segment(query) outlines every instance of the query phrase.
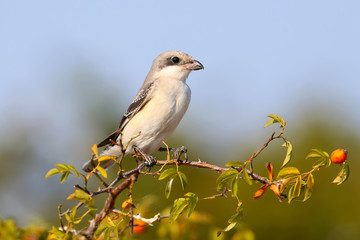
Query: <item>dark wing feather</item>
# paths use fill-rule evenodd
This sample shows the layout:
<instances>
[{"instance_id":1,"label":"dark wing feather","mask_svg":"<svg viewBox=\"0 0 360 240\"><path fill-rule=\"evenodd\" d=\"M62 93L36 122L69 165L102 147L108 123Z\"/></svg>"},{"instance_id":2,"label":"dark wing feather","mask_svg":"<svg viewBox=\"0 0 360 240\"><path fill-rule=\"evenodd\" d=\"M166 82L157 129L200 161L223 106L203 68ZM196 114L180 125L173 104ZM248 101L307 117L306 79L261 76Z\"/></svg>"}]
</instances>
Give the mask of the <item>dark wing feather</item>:
<instances>
[{"instance_id":1,"label":"dark wing feather","mask_svg":"<svg viewBox=\"0 0 360 240\"><path fill-rule=\"evenodd\" d=\"M112 145L111 140L115 142L120 134L120 133L133 116L143 108L149 100L150 98L150 94L153 88L153 83L150 83L139 91L133 102L131 104L124 115L123 116L120 122L118 129L105 139L96 146L101 147L109 144Z\"/></svg>"}]
</instances>

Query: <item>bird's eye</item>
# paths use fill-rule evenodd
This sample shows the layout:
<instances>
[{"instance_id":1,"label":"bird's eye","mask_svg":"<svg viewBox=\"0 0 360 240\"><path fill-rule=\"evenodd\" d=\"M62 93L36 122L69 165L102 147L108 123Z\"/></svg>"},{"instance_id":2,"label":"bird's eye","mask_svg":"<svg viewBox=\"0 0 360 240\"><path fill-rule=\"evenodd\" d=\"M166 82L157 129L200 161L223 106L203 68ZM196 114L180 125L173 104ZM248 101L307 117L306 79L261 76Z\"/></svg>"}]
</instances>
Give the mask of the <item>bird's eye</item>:
<instances>
[{"instance_id":1,"label":"bird's eye","mask_svg":"<svg viewBox=\"0 0 360 240\"><path fill-rule=\"evenodd\" d=\"M172 59L171 59L173 63L177 64L178 62L179 64L180 59L177 57L172 57Z\"/></svg>"}]
</instances>

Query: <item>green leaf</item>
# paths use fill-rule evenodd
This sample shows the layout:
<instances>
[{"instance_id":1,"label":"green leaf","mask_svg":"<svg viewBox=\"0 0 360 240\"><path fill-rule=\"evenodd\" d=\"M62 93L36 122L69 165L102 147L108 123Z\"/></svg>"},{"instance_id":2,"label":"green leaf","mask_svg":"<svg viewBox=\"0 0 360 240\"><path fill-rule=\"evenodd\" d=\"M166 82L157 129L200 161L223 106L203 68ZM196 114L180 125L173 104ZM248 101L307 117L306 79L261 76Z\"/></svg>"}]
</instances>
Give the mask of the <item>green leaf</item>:
<instances>
[{"instance_id":1,"label":"green leaf","mask_svg":"<svg viewBox=\"0 0 360 240\"><path fill-rule=\"evenodd\" d=\"M243 171L243 175L244 179L247 184L252 185L252 182L248 174L247 169L244 169Z\"/></svg>"},{"instance_id":2,"label":"green leaf","mask_svg":"<svg viewBox=\"0 0 360 240\"><path fill-rule=\"evenodd\" d=\"M188 200L184 198L180 198L175 200L173 205L170 211L170 214L169 221L175 221L178 217L189 204Z\"/></svg>"},{"instance_id":3,"label":"green leaf","mask_svg":"<svg viewBox=\"0 0 360 240\"><path fill-rule=\"evenodd\" d=\"M169 168L167 169L163 172L162 173L159 178L159 180L162 180L168 177L172 177L172 176L177 174L177 170L174 168Z\"/></svg>"},{"instance_id":4,"label":"green leaf","mask_svg":"<svg viewBox=\"0 0 360 240\"><path fill-rule=\"evenodd\" d=\"M329 158L329 154L326 152L319 149L312 149L312 153L311 151L306 157L306 159L311 158Z\"/></svg>"},{"instance_id":5,"label":"green leaf","mask_svg":"<svg viewBox=\"0 0 360 240\"><path fill-rule=\"evenodd\" d=\"M237 161L230 161L232 162L228 162L224 165L226 166L231 167L243 167L244 166L243 162Z\"/></svg>"},{"instance_id":6,"label":"green leaf","mask_svg":"<svg viewBox=\"0 0 360 240\"><path fill-rule=\"evenodd\" d=\"M188 212L188 216L189 218L191 214L196 206L199 199L197 195L193 193L190 192L184 195L187 197L188 197L189 205Z\"/></svg>"},{"instance_id":7,"label":"green leaf","mask_svg":"<svg viewBox=\"0 0 360 240\"><path fill-rule=\"evenodd\" d=\"M296 180L295 184L295 188L294 191L295 197L299 197L301 193L301 188L302 184L301 184L302 182L301 175L299 175Z\"/></svg>"},{"instance_id":8,"label":"green leaf","mask_svg":"<svg viewBox=\"0 0 360 240\"><path fill-rule=\"evenodd\" d=\"M91 196L85 192L81 190L77 189L70 195L69 195L67 199L70 200L78 200L90 206L94 205L93 204L93 200Z\"/></svg>"},{"instance_id":9,"label":"green leaf","mask_svg":"<svg viewBox=\"0 0 360 240\"><path fill-rule=\"evenodd\" d=\"M65 213L65 217L68 222L68 223L72 223L72 219L70 217L67 213Z\"/></svg>"},{"instance_id":10,"label":"green leaf","mask_svg":"<svg viewBox=\"0 0 360 240\"><path fill-rule=\"evenodd\" d=\"M281 167L282 168L291 160L292 152L292 144L288 141L286 141L282 146L286 147L287 148L287 152L286 153L285 159Z\"/></svg>"},{"instance_id":11,"label":"green leaf","mask_svg":"<svg viewBox=\"0 0 360 240\"><path fill-rule=\"evenodd\" d=\"M73 165L68 165L68 166L80 179L80 174Z\"/></svg>"},{"instance_id":12,"label":"green leaf","mask_svg":"<svg viewBox=\"0 0 360 240\"><path fill-rule=\"evenodd\" d=\"M289 205L291 202L295 197L295 193L294 188L295 190L295 185L292 185L288 193L288 201Z\"/></svg>"},{"instance_id":13,"label":"green leaf","mask_svg":"<svg viewBox=\"0 0 360 240\"><path fill-rule=\"evenodd\" d=\"M304 202L310 198L312 194L312 189L306 188L304 197L303 202Z\"/></svg>"},{"instance_id":14,"label":"green leaf","mask_svg":"<svg viewBox=\"0 0 360 240\"><path fill-rule=\"evenodd\" d=\"M342 168L338 175L337 176L333 181L332 183L334 183L338 185L342 184L344 182L348 179L350 171L348 164L344 163Z\"/></svg>"},{"instance_id":15,"label":"green leaf","mask_svg":"<svg viewBox=\"0 0 360 240\"><path fill-rule=\"evenodd\" d=\"M69 171L70 169L66 164L60 163L59 164L55 164L55 166L59 167L59 168L64 170Z\"/></svg>"},{"instance_id":16,"label":"green leaf","mask_svg":"<svg viewBox=\"0 0 360 240\"><path fill-rule=\"evenodd\" d=\"M76 214L77 210L77 209L76 205L72 210L72 211L70 215L71 219L75 219Z\"/></svg>"},{"instance_id":17,"label":"green leaf","mask_svg":"<svg viewBox=\"0 0 360 240\"><path fill-rule=\"evenodd\" d=\"M67 171L63 173L60 179L60 183L62 184L67 178L70 172L68 171Z\"/></svg>"},{"instance_id":18,"label":"green leaf","mask_svg":"<svg viewBox=\"0 0 360 240\"><path fill-rule=\"evenodd\" d=\"M50 170L49 170L46 175L44 179L46 179L54 175L61 173L61 172L58 168L54 168Z\"/></svg>"},{"instance_id":19,"label":"green leaf","mask_svg":"<svg viewBox=\"0 0 360 240\"><path fill-rule=\"evenodd\" d=\"M172 186L174 179L175 178L171 178L167 183L165 189L165 195L167 199L169 198L171 191Z\"/></svg>"},{"instance_id":20,"label":"green leaf","mask_svg":"<svg viewBox=\"0 0 360 240\"><path fill-rule=\"evenodd\" d=\"M238 179L236 176L233 180L231 190L232 190L232 194L234 197L237 196L238 192Z\"/></svg>"},{"instance_id":21,"label":"green leaf","mask_svg":"<svg viewBox=\"0 0 360 240\"><path fill-rule=\"evenodd\" d=\"M286 167L282 169L278 172L277 178L283 178L288 176L299 175L300 173L298 169L294 167Z\"/></svg>"},{"instance_id":22,"label":"green leaf","mask_svg":"<svg viewBox=\"0 0 360 240\"><path fill-rule=\"evenodd\" d=\"M225 187L228 182L232 181L234 177L235 177L240 173L235 169L230 169L225 171L217 178L216 183L217 181L217 189L220 191L222 191Z\"/></svg>"},{"instance_id":23,"label":"green leaf","mask_svg":"<svg viewBox=\"0 0 360 240\"><path fill-rule=\"evenodd\" d=\"M279 123L283 129L285 127L286 123L282 118L274 114L270 115L267 116L271 118L266 124L264 127L264 128L270 125L275 123Z\"/></svg>"},{"instance_id":24,"label":"green leaf","mask_svg":"<svg viewBox=\"0 0 360 240\"><path fill-rule=\"evenodd\" d=\"M183 191L186 187L188 182L185 174L184 173L179 171L178 174L178 175L180 179L181 185L183 189Z\"/></svg>"},{"instance_id":25,"label":"green leaf","mask_svg":"<svg viewBox=\"0 0 360 240\"><path fill-rule=\"evenodd\" d=\"M310 152L305 158L305 159L314 158L318 158L322 156L318 153L316 152L315 152Z\"/></svg>"},{"instance_id":26,"label":"green leaf","mask_svg":"<svg viewBox=\"0 0 360 240\"><path fill-rule=\"evenodd\" d=\"M242 211L241 207L228 221L229 224L223 229L217 232L217 236L220 236L222 232L227 232L234 228L238 222L241 218L243 214Z\"/></svg>"}]
</instances>

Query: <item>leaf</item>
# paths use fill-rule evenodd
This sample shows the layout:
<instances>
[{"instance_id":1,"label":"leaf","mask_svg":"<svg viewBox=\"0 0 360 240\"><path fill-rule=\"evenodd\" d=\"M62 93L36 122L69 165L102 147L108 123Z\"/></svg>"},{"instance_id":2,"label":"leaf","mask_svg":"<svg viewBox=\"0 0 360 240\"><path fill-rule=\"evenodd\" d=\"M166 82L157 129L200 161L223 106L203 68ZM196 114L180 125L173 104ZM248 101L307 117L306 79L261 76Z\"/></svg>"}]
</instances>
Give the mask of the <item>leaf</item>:
<instances>
[{"instance_id":1,"label":"leaf","mask_svg":"<svg viewBox=\"0 0 360 240\"><path fill-rule=\"evenodd\" d=\"M67 178L70 172L68 171L67 171L63 173L60 179L60 183L62 184Z\"/></svg>"},{"instance_id":2,"label":"leaf","mask_svg":"<svg viewBox=\"0 0 360 240\"><path fill-rule=\"evenodd\" d=\"M329 154L326 152L319 149L312 149L312 153L311 151L306 157L306 159L311 158L315 158L320 157L321 159L321 157L325 158L329 158Z\"/></svg>"},{"instance_id":3,"label":"leaf","mask_svg":"<svg viewBox=\"0 0 360 240\"><path fill-rule=\"evenodd\" d=\"M270 188L279 198L280 196L280 191L277 185L273 184L272 185L271 183Z\"/></svg>"},{"instance_id":4,"label":"leaf","mask_svg":"<svg viewBox=\"0 0 360 240\"><path fill-rule=\"evenodd\" d=\"M162 180L168 177L170 177L177 174L177 170L174 168L169 168L167 169L163 172L162 173L159 178L159 180Z\"/></svg>"},{"instance_id":5,"label":"leaf","mask_svg":"<svg viewBox=\"0 0 360 240\"><path fill-rule=\"evenodd\" d=\"M218 231L217 233L217 237L219 237L220 236L222 232L227 232L234 228L238 222L241 218L243 214L241 207L237 212L233 215L232 216L228 221L229 225L228 225L223 229Z\"/></svg>"},{"instance_id":6,"label":"leaf","mask_svg":"<svg viewBox=\"0 0 360 240\"><path fill-rule=\"evenodd\" d=\"M224 165L226 166L231 167L243 167L244 166L243 162L237 161L230 161L232 162L228 162Z\"/></svg>"},{"instance_id":7,"label":"leaf","mask_svg":"<svg viewBox=\"0 0 360 240\"><path fill-rule=\"evenodd\" d=\"M334 183L338 185L342 184L344 182L348 179L350 171L348 164L344 163L342 168L337 176L332 182L333 183Z\"/></svg>"},{"instance_id":8,"label":"leaf","mask_svg":"<svg viewBox=\"0 0 360 240\"><path fill-rule=\"evenodd\" d=\"M302 182L301 175L299 175L296 180L295 184L295 188L294 191L295 197L299 197L301 193L301 188L302 184L301 184Z\"/></svg>"},{"instance_id":9,"label":"leaf","mask_svg":"<svg viewBox=\"0 0 360 240\"><path fill-rule=\"evenodd\" d=\"M288 193L288 203L290 204L293 199L295 198L295 192L294 194L295 185L291 186L291 187Z\"/></svg>"},{"instance_id":10,"label":"leaf","mask_svg":"<svg viewBox=\"0 0 360 240\"><path fill-rule=\"evenodd\" d=\"M180 198L175 200L173 205L170 211L170 214L169 221L175 221L178 217L189 204L189 202L184 198Z\"/></svg>"},{"instance_id":11,"label":"leaf","mask_svg":"<svg viewBox=\"0 0 360 240\"><path fill-rule=\"evenodd\" d=\"M59 164L55 164L56 167L57 165L57 167L66 171L69 171L70 169L66 164L60 163Z\"/></svg>"},{"instance_id":12,"label":"leaf","mask_svg":"<svg viewBox=\"0 0 360 240\"><path fill-rule=\"evenodd\" d=\"M183 191L186 187L188 182L186 176L183 172L178 171L178 175L180 179L181 185L183 189Z\"/></svg>"},{"instance_id":13,"label":"leaf","mask_svg":"<svg viewBox=\"0 0 360 240\"><path fill-rule=\"evenodd\" d=\"M312 194L312 189L306 188L304 197L303 202L304 202L310 198Z\"/></svg>"},{"instance_id":14,"label":"leaf","mask_svg":"<svg viewBox=\"0 0 360 240\"><path fill-rule=\"evenodd\" d=\"M261 186L261 188L255 192L253 199L254 197L254 201L255 200L259 198L264 194L267 189L269 185L267 184L263 184L265 185Z\"/></svg>"},{"instance_id":15,"label":"leaf","mask_svg":"<svg viewBox=\"0 0 360 240\"><path fill-rule=\"evenodd\" d=\"M80 179L80 174L73 165L68 165L68 166Z\"/></svg>"},{"instance_id":16,"label":"leaf","mask_svg":"<svg viewBox=\"0 0 360 240\"><path fill-rule=\"evenodd\" d=\"M44 178L45 179L46 179L54 175L61 173L61 172L58 168L54 168L50 170L49 170Z\"/></svg>"},{"instance_id":17,"label":"leaf","mask_svg":"<svg viewBox=\"0 0 360 240\"><path fill-rule=\"evenodd\" d=\"M77 210L77 209L76 205L75 208L74 206L70 215L71 219L75 219L76 214Z\"/></svg>"},{"instance_id":18,"label":"leaf","mask_svg":"<svg viewBox=\"0 0 360 240\"><path fill-rule=\"evenodd\" d=\"M232 194L234 197L237 196L238 190L238 179L236 176L233 180L231 189L232 193Z\"/></svg>"},{"instance_id":19,"label":"leaf","mask_svg":"<svg viewBox=\"0 0 360 240\"><path fill-rule=\"evenodd\" d=\"M70 195L69 195L67 199L70 200L78 200L91 206L93 205L93 200L91 196L85 192L81 190L77 189Z\"/></svg>"},{"instance_id":20,"label":"leaf","mask_svg":"<svg viewBox=\"0 0 360 240\"><path fill-rule=\"evenodd\" d=\"M288 167L281 169L278 174L277 177L278 178L282 178L293 175L299 175L300 173L298 169L294 167Z\"/></svg>"},{"instance_id":21,"label":"leaf","mask_svg":"<svg viewBox=\"0 0 360 240\"><path fill-rule=\"evenodd\" d=\"M314 178L312 173L311 172L308 176L306 184L308 189L312 189L314 185Z\"/></svg>"},{"instance_id":22,"label":"leaf","mask_svg":"<svg viewBox=\"0 0 360 240\"><path fill-rule=\"evenodd\" d=\"M100 162L110 160L114 160L118 157L114 156L102 156L98 158L98 162Z\"/></svg>"},{"instance_id":23,"label":"leaf","mask_svg":"<svg viewBox=\"0 0 360 240\"><path fill-rule=\"evenodd\" d=\"M175 178L171 178L167 183L165 189L165 195L167 199L169 198L171 191L172 186L174 179Z\"/></svg>"},{"instance_id":24,"label":"leaf","mask_svg":"<svg viewBox=\"0 0 360 240\"><path fill-rule=\"evenodd\" d=\"M288 141L286 141L282 146L287 148L287 150L286 154L285 159L281 167L282 168L288 163L290 162L292 154L292 144Z\"/></svg>"},{"instance_id":25,"label":"leaf","mask_svg":"<svg viewBox=\"0 0 360 240\"><path fill-rule=\"evenodd\" d=\"M244 179L247 184L252 185L252 182L248 174L247 169L244 169L243 171L243 175Z\"/></svg>"},{"instance_id":26,"label":"leaf","mask_svg":"<svg viewBox=\"0 0 360 240\"><path fill-rule=\"evenodd\" d=\"M184 195L187 197L188 197L189 205L188 212L188 216L189 218L191 214L196 206L199 199L197 195L193 193L190 192Z\"/></svg>"},{"instance_id":27,"label":"leaf","mask_svg":"<svg viewBox=\"0 0 360 240\"><path fill-rule=\"evenodd\" d=\"M269 178L269 179L271 182L274 176L273 171L273 165L269 162L267 163L267 167Z\"/></svg>"},{"instance_id":28,"label":"leaf","mask_svg":"<svg viewBox=\"0 0 360 240\"><path fill-rule=\"evenodd\" d=\"M97 144L94 144L91 148L91 149L95 155L97 159L98 157L99 159Z\"/></svg>"},{"instance_id":29,"label":"leaf","mask_svg":"<svg viewBox=\"0 0 360 240\"><path fill-rule=\"evenodd\" d=\"M230 181L240 173L235 169L230 169L225 171L217 178L216 183L217 181L217 189L220 191L222 191L228 182Z\"/></svg>"},{"instance_id":30,"label":"leaf","mask_svg":"<svg viewBox=\"0 0 360 240\"><path fill-rule=\"evenodd\" d=\"M67 213L65 213L65 217L68 222L68 223L72 223L72 219L70 217Z\"/></svg>"},{"instance_id":31,"label":"leaf","mask_svg":"<svg viewBox=\"0 0 360 240\"><path fill-rule=\"evenodd\" d=\"M106 220L108 224L112 227L116 227L116 226L113 221L112 221L110 217L106 217Z\"/></svg>"},{"instance_id":32,"label":"leaf","mask_svg":"<svg viewBox=\"0 0 360 240\"><path fill-rule=\"evenodd\" d=\"M308 154L305 158L305 159L314 158L318 158L322 156L318 153L316 152L312 152Z\"/></svg>"},{"instance_id":33,"label":"leaf","mask_svg":"<svg viewBox=\"0 0 360 240\"><path fill-rule=\"evenodd\" d=\"M279 123L283 129L285 127L286 123L282 118L274 114L269 115L267 116L271 118L266 124L264 127L264 128L270 125L275 123Z\"/></svg>"},{"instance_id":34,"label":"leaf","mask_svg":"<svg viewBox=\"0 0 360 240\"><path fill-rule=\"evenodd\" d=\"M105 178L107 178L107 174L106 170L99 165L96 167L96 170Z\"/></svg>"}]
</instances>

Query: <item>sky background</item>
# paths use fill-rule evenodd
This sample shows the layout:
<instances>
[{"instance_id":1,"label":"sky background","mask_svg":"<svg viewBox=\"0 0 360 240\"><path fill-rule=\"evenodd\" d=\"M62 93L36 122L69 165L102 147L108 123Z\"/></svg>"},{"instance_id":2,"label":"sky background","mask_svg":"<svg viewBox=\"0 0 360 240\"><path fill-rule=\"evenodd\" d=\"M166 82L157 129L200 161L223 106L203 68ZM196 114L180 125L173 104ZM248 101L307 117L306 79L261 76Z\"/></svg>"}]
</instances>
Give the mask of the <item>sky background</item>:
<instances>
[{"instance_id":1,"label":"sky background","mask_svg":"<svg viewBox=\"0 0 360 240\"><path fill-rule=\"evenodd\" d=\"M180 50L188 53L204 65L204 70L191 73L187 82L192 90L192 101L187 113L175 134L189 141L199 141L209 149L220 145L223 152L230 150L234 141L245 142L251 139L260 139L270 132L262 129L269 114L277 114L288 120L288 126L301 126L300 117L312 118L318 114L325 120L337 119L337 127L350 126L354 134L359 134L360 110L359 78L360 34L359 1L128 1L10 1L0 0L0 143L5 148L20 149L24 140L34 153L32 164L21 162L14 164L13 168L36 169L22 177L10 180L9 185L2 187L8 192L0 197L0 216L19 216L25 213L36 218L36 211L42 204L35 199L50 194L46 189L50 187L56 192L58 186L42 183L45 172L58 162L71 163L78 167L86 160L91 146L116 128L121 116L133 99L146 76L153 60L159 54L167 50ZM24 196L32 201L26 209L21 202ZM24 132L28 133L26 138L16 136ZM37 188L29 184L35 181L39 182Z\"/></svg>"}]
</instances>

